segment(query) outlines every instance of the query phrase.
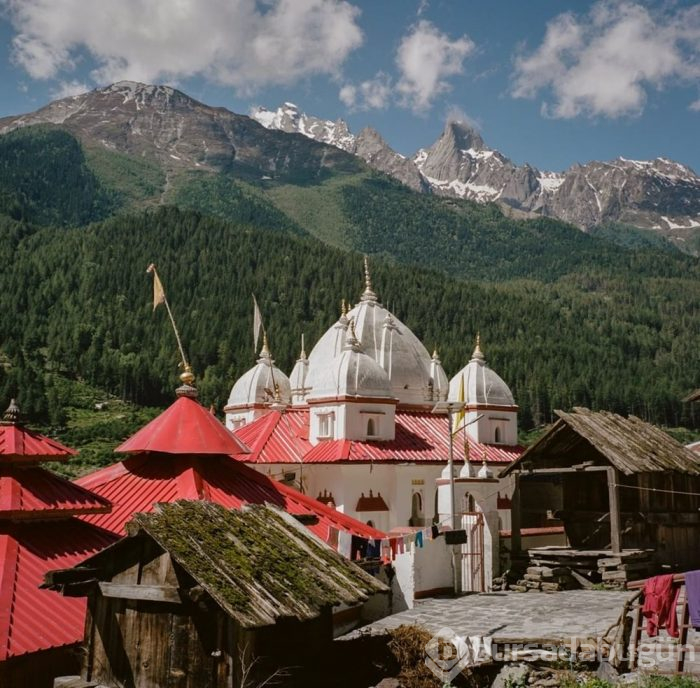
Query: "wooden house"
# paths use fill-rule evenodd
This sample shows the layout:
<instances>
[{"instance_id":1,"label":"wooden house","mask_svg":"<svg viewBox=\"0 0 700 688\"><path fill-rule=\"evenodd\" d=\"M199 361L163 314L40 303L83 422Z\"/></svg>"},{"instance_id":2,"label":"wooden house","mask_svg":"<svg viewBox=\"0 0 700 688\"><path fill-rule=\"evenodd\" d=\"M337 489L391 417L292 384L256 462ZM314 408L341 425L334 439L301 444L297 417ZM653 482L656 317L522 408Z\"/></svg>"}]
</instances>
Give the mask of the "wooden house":
<instances>
[{"instance_id":1,"label":"wooden house","mask_svg":"<svg viewBox=\"0 0 700 688\"><path fill-rule=\"evenodd\" d=\"M571 413L557 412L559 420L500 475L514 477L516 486L512 504L513 550L519 551L522 503L540 500L542 510L557 508L556 515L563 521L570 546L575 549L620 552L624 549L653 549L656 565L675 570L697 568L700 564L700 457L658 428L631 416L627 418L608 412L594 412L578 407ZM543 480L551 480L546 491L541 488ZM548 499L557 504L544 504Z\"/></svg>"},{"instance_id":2,"label":"wooden house","mask_svg":"<svg viewBox=\"0 0 700 688\"><path fill-rule=\"evenodd\" d=\"M235 511L207 501L181 501L160 505L151 514L137 514L128 527L128 536L74 568L50 573L46 585L68 596L88 596L83 680L113 688L167 686L182 688L219 688L260 684L276 674L285 676L284 685L314 685L314 667L320 667L332 641L332 606L339 604L360 604L372 594L386 590L383 584L329 547L291 515L270 505L251 505ZM327 676L319 678L327 685Z\"/></svg>"}]
</instances>

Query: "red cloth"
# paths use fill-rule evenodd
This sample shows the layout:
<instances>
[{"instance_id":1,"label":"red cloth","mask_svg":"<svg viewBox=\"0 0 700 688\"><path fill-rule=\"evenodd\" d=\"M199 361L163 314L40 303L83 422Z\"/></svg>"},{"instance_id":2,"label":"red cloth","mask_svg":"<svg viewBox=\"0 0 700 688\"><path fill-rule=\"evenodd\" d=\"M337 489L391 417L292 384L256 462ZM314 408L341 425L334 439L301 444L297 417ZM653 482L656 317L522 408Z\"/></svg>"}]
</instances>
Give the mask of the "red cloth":
<instances>
[{"instance_id":1,"label":"red cloth","mask_svg":"<svg viewBox=\"0 0 700 688\"><path fill-rule=\"evenodd\" d=\"M669 635L673 637L679 637L679 628L676 608L681 585L675 585L673 581L673 574L655 576L647 580L644 589L644 603L642 611L643 616L647 618L647 633L648 637L654 637L658 634L658 630L665 627Z\"/></svg>"}]
</instances>

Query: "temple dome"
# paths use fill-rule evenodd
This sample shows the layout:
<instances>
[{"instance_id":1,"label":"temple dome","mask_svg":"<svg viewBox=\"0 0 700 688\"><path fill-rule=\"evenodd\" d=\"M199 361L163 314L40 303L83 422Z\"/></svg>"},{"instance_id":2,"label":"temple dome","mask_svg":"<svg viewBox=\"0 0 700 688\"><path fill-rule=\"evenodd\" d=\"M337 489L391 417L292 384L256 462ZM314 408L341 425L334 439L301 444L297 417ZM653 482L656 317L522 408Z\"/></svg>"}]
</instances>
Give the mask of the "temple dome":
<instances>
[{"instance_id":1,"label":"temple dome","mask_svg":"<svg viewBox=\"0 0 700 688\"><path fill-rule=\"evenodd\" d=\"M325 365L310 365L306 384L311 390L307 397L308 400L349 396L362 397L374 397L384 399L392 397L389 377L382 367L371 357L363 352L361 345L351 330L346 335L342 351Z\"/></svg>"},{"instance_id":2,"label":"temple dome","mask_svg":"<svg viewBox=\"0 0 700 688\"><path fill-rule=\"evenodd\" d=\"M515 406L514 398L510 389L503 379L486 364L485 358L481 350L478 336L477 343L469 363L450 380L449 391L449 399L455 401L459 400L460 379L464 378L464 400L467 406L480 405Z\"/></svg>"},{"instance_id":3,"label":"temple dome","mask_svg":"<svg viewBox=\"0 0 700 688\"><path fill-rule=\"evenodd\" d=\"M381 304L373 290L366 270L365 289L360 301L322 336L309 355L309 374L306 385L313 387L312 395L317 397L316 382L323 369L328 367L343 347L349 320L353 323L357 339L363 352L384 370L390 381L390 396L399 399L399 404L429 406L439 398L445 399L446 386L441 397L437 397L433 387L442 385L446 380L431 381L431 372L437 372L430 355L425 347L410 329Z\"/></svg>"},{"instance_id":4,"label":"temple dome","mask_svg":"<svg viewBox=\"0 0 700 688\"><path fill-rule=\"evenodd\" d=\"M249 370L234 383L228 401L227 407L238 407L256 404L269 404L275 402L277 393L279 393L279 401L286 404L291 403L291 386L289 378L278 368L274 364L266 338L264 338L262 350L255 366Z\"/></svg>"}]
</instances>

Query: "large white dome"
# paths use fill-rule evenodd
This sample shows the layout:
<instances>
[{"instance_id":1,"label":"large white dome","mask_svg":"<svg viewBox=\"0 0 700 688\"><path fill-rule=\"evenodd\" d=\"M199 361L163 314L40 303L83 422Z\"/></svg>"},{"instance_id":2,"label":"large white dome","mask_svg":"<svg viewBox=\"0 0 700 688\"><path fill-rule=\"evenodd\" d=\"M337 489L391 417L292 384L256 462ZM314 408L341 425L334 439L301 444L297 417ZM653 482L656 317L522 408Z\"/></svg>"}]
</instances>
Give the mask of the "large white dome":
<instances>
[{"instance_id":1,"label":"large white dome","mask_svg":"<svg viewBox=\"0 0 700 688\"><path fill-rule=\"evenodd\" d=\"M384 399L391 398L391 384L388 376L382 367L372 358L363 352L360 344L351 330L347 335L341 352L325 365L311 365L307 379L307 386L312 388L306 400L341 397L374 397Z\"/></svg>"},{"instance_id":2,"label":"large white dome","mask_svg":"<svg viewBox=\"0 0 700 688\"><path fill-rule=\"evenodd\" d=\"M249 370L235 382L231 390L228 402L229 407L249 406L255 404L268 404L274 402L278 392L280 401L287 404L291 402L291 387L289 378L275 366L265 337L259 360L254 367Z\"/></svg>"},{"instance_id":3,"label":"large white dome","mask_svg":"<svg viewBox=\"0 0 700 688\"><path fill-rule=\"evenodd\" d=\"M366 276L366 287L360 301L322 336L309 355L309 374L307 384L315 388L316 370L328 367L343 347L348 321L352 320L357 338L364 353L375 361L386 373L390 380L390 396L398 399L400 404L430 406L437 400L445 398L445 390L440 395L434 388L435 384L439 388L444 381L432 380L431 373L435 373L435 366L426 348L407 326L380 304L372 288L368 273ZM316 397L316 389L311 393Z\"/></svg>"},{"instance_id":4,"label":"large white dome","mask_svg":"<svg viewBox=\"0 0 700 688\"><path fill-rule=\"evenodd\" d=\"M464 379L464 401L468 406L473 405L515 406L514 398L510 389L500 376L493 371L485 362L485 358L481 350L479 338L469 363L450 380L449 393L449 399L455 401L459 400L459 391L461 379Z\"/></svg>"}]
</instances>

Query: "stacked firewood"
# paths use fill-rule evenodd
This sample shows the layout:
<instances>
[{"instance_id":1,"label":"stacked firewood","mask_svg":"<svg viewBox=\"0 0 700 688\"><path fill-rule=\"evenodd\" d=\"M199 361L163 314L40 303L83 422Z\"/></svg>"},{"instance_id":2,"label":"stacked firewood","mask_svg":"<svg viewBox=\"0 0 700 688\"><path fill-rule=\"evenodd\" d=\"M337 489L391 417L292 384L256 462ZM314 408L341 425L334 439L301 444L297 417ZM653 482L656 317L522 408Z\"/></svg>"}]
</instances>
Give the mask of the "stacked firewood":
<instances>
[{"instance_id":1,"label":"stacked firewood","mask_svg":"<svg viewBox=\"0 0 700 688\"><path fill-rule=\"evenodd\" d=\"M550 592L575 589L579 587L572 576L569 567L529 566L526 570L524 576L515 583L511 583L507 588L511 590L521 592L539 591Z\"/></svg>"},{"instance_id":2,"label":"stacked firewood","mask_svg":"<svg viewBox=\"0 0 700 688\"><path fill-rule=\"evenodd\" d=\"M649 551L625 551L598 559L598 572L601 576L602 582L606 585L623 587L629 581L639 580L648 577L652 572L653 562Z\"/></svg>"}]
</instances>

